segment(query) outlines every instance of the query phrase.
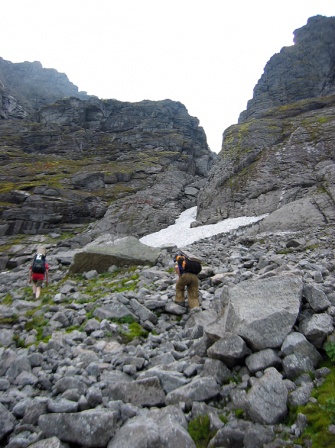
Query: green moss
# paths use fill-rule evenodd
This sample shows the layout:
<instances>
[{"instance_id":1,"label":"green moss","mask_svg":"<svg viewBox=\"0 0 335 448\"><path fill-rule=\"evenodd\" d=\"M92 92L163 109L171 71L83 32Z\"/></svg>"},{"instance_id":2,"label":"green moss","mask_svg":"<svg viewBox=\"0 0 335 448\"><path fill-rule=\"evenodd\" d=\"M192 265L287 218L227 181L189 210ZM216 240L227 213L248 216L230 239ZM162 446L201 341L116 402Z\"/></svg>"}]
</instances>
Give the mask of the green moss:
<instances>
[{"instance_id":1,"label":"green moss","mask_svg":"<svg viewBox=\"0 0 335 448\"><path fill-rule=\"evenodd\" d=\"M236 418L241 419L244 417L244 410L242 409L235 409L234 411Z\"/></svg>"},{"instance_id":2,"label":"green moss","mask_svg":"<svg viewBox=\"0 0 335 448\"><path fill-rule=\"evenodd\" d=\"M140 338L145 338L148 336L148 332L144 330L140 324L136 322L133 322L128 325L128 329L127 330L123 329L120 330L120 334L122 338L125 343L128 343L135 339Z\"/></svg>"},{"instance_id":3,"label":"green moss","mask_svg":"<svg viewBox=\"0 0 335 448\"><path fill-rule=\"evenodd\" d=\"M296 442L301 443L305 439L310 440L311 448L327 448L335 446L335 435L330 433L328 429L330 425L335 424L335 370L334 366L331 366L331 372L325 379L321 386L313 390L312 395L316 400L315 402L310 402L305 406L298 407L294 412L303 414L307 417L308 425L301 437ZM332 348L331 354L332 358L334 355L333 350Z\"/></svg>"},{"instance_id":4,"label":"green moss","mask_svg":"<svg viewBox=\"0 0 335 448\"><path fill-rule=\"evenodd\" d=\"M22 339L17 335L16 334L13 336L13 340L15 343L17 348L23 348L25 347L25 343L23 339Z\"/></svg>"},{"instance_id":5,"label":"green moss","mask_svg":"<svg viewBox=\"0 0 335 448\"><path fill-rule=\"evenodd\" d=\"M196 418L190 421L188 425L188 429L189 433L193 440L197 448L206 448L208 445L211 439L216 433L210 430L210 420L208 415L204 415Z\"/></svg>"},{"instance_id":6,"label":"green moss","mask_svg":"<svg viewBox=\"0 0 335 448\"><path fill-rule=\"evenodd\" d=\"M2 303L3 305L7 306L11 306L13 302L13 298L12 298L11 294L7 293L5 297L3 298Z\"/></svg>"},{"instance_id":7,"label":"green moss","mask_svg":"<svg viewBox=\"0 0 335 448\"><path fill-rule=\"evenodd\" d=\"M15 314L9 317L0 317L0 325L12 325L18 322L19 316Z\"/></svg>"}]
</instances>

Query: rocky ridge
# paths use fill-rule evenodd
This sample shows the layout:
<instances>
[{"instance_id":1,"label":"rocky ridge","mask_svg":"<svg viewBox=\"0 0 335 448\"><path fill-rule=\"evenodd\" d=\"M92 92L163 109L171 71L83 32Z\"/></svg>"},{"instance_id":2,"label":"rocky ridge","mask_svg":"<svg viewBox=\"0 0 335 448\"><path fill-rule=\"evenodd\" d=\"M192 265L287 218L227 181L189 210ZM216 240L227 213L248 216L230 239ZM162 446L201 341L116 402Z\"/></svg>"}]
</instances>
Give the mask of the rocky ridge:
<instances>
[{"instance_id":1,"label":"rocky ridge","mask_svg":"<svg viewBox=\"0 0 335 448\"><path fill-rule=\"evenodd\" d=\"M94 267L80 276L66 275L74 250L86 243L80 238L48 243L51 284L43 293L40 301L33 300L27 287L27 273L33 242L40 243L46 237L30 237L30 246L16 245L11 251L12 270L1 273L0 390L0 443L5 447L99 447L162 446L195 447L190 424L200 418L209 418L210 432L208 447L290 447L304 431L308 421L302 413L287 425L288 410L310 402L313 389L322 384L329 370L319 364L326 356L323 345L334 333L335 285L334 235L330 225L301 232L253 235L252 228L203 239L188 248L206 261L200 276L201 307L191 311L173 303L175 278L170 265L174 247L163 248L155 266L135 266L132 270L111 265L107 272L98 274ZM328 437L335 437L329 427ZM137 337L131 334L136 326Z\"/></svg>"},{"instance_id":2,"label":"rocky ridge","mask_svg":"<svg viewBox=\"0 0 335 448\"><path fill-rule=\"evenodd\" d=\"M198 221L202 223L213 223L229 217L248 216L259 216L265 213L273 214L262 222L262 230L295 230L324 223L333 223L335 218L335 165L334 154L335 98L334 94L335 52L335 18L318 16L310 19L305 27L295 31L295 45L284 48L270 59L265 68L264 73L255 88L253 99L248 102L247 110L241 113L238 125L231 126L224 133L221 153L198 199Z\"/></svg>"}]
</instances>

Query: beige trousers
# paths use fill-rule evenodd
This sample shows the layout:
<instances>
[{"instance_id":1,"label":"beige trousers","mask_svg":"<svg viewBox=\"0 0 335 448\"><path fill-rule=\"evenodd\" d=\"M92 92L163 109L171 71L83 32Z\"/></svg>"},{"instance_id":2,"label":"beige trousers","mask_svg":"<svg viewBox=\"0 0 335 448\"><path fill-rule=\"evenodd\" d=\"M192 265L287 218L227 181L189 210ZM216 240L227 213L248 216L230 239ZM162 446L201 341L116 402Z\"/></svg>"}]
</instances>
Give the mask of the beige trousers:
<instances>
[{"instance_id":1,"label":"beige trousers","mask_svg":"<svg viewBox=\"0 0 335 448\"><path fill-rule=\"evenodd\" d=\"M199 307L199 300L198 296L199 282L198 277L194 274L188 273L184 273L178 280L176 286L176 295L175 302L180 303L185 301L185 297L184 293L185 287L187 287L188 297L188 302L189 308Z\"/></svg>"}]
</instances>

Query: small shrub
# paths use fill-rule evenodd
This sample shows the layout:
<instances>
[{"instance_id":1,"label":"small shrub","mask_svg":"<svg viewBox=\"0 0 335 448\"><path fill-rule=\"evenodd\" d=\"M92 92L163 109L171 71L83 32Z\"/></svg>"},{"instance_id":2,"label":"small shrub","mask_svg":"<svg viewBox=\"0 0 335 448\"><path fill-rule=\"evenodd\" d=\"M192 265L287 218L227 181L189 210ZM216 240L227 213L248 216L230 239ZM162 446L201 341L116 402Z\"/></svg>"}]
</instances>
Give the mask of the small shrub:
<instances>
[{"instance_id":1,"label":"small shrub","mask_svg":"<svg viewBox=\"0 0 335 448\"><path fill-rule=\"evenodd\" d=\"M16 334L13 336L13 340L15 343L17 348L23 348L25 347L25 343L23 339L22 339L17 335Z\"/></svg>"},{"instance_id":2,"label":"small shrub","mask_svg":"<svg viewBox=\"0 0 335 448\"><path fill-rule=\"evenodd\" d=\"M329 341L324 344L324 348L328 357L332 363L335 363L335 342Z\"/></svg>"},{"instance_id":3,"label":"small shrub","mask_svg":"<svg viewBox=\"0 0 335 448\"><path fill-rule=\"evenodd\" d=\"M208 445L211 439L216 433L210 431L210 420L208 415L203 415L205 416L200 416L190 421L188 425L188 430L190 435L195 443L197 448L206 448Z\"/></svg>"}]
</instances>

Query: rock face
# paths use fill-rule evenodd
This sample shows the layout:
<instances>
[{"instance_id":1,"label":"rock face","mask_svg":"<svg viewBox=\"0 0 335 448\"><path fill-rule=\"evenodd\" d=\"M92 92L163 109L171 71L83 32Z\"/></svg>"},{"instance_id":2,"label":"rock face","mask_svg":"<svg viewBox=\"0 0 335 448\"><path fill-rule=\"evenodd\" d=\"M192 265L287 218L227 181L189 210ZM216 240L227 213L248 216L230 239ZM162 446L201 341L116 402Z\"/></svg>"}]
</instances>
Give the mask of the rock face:
<instances>
[{"instance_id":1,"label":"rock face","mask_svg":"<svg viewBox=\"0 0 335 448\"><path fill-rule=\"evenodd\" d=\"M300 229L313 225L335 222L335 164L334 160L335 102L335 19L318 16L310 19L305 27L295 31L295 46L284 48L267 63L264 73L254 90L254 98L249 101L247 110L240 115L239 124L225 130L220 156L199 196L197 220L205 223L216 222L227 217L271 215L260 224L259 229L263 231L269 230Z\"/></svg>"},{"instance_id":2,"label":"rock face","mask_svg":"<svg viewBox=\"0 0 335 448\"><path fill-rule=\"evenodd\" d=\"M109 232L120 235L142 236L173 223L181 211L196 204L197 195L216 157L208 148L205 134L197 119L189 116L185 107L180 103L168 100L153 102L125 103L115 100L100 100L94 97L84 100L73 97L59 100L51 104L44 105L32 114L13 96L9 97L5 85L3 96L3 103L7 97L8 106L0 123L0 140L1 160L6 169L0 176L0 198L2 205L0 225L0 235L21 233L36 234L94 222L105 216L92 230L97 233ZM63 88L63 97L71 89Z\"/></svg>"}]
</instances>

